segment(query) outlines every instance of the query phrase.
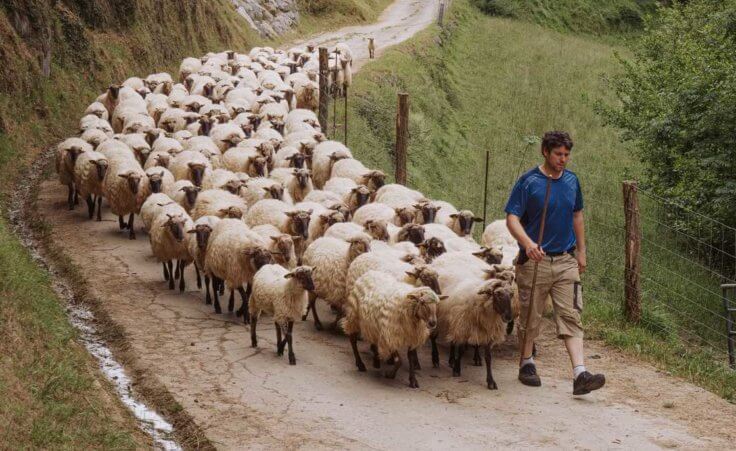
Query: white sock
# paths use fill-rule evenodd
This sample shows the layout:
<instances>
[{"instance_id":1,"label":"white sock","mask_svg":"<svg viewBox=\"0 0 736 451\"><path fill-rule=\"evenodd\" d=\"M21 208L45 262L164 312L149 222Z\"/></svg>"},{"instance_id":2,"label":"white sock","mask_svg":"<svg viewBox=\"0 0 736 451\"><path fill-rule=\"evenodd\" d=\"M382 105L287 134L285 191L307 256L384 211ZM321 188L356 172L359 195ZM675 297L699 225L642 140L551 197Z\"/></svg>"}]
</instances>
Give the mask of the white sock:
<instances>
[{"instance_id":1,"label":"white sock","mask_svg":"<svg viewBox=\"0 0 736 451\"><path fill-rule=\"evenodd\" d=\"M533 356L531 357L522 359L520 366L521 367L523 367L528 364L534 364L534 360Z\"/></svg>"},{"instance_id":2,"label":"white sock","mask_svg":"<svg viewBox=\"0 0 736 451\"><path fill-rule=\"evenodd\" d=\"M578 379L576 378L582 373L586 371L586 367L583 365L578 365L573 368L574 379Z\"/></svg>"}]
</instances>

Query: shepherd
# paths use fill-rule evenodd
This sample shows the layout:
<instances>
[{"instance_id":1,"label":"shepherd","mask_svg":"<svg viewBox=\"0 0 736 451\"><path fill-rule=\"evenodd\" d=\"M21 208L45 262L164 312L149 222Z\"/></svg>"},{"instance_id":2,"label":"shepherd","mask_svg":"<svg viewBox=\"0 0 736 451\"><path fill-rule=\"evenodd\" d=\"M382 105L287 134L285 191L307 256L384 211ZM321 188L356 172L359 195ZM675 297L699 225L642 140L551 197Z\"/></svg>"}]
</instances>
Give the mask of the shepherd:
<instances>
[{"instance_id":1,"label":"shepherd","mask_svg":"<svg viewBox=\"0 0 736 451\"><path fill-rule=\"evenodd\" d=\"M564 341L573 369L573 395L584 395L605 386L605 375L588 373L584 364L582 314L583 304L581 277L587 266L582 192L577 175L565 168L569 162L573 143L568 133L561 131L551 131L544 134L541 145L543 163L523 174L515 184L505 207L507 227L519 244L520 249L516 262L516 277L521 305L520 338L520 366L518 378L523 385L541 387L541 380L537 373L533 355L534 341L538 334L547 297L552 299L557 337Z\"/></svg>"}]
</instances>

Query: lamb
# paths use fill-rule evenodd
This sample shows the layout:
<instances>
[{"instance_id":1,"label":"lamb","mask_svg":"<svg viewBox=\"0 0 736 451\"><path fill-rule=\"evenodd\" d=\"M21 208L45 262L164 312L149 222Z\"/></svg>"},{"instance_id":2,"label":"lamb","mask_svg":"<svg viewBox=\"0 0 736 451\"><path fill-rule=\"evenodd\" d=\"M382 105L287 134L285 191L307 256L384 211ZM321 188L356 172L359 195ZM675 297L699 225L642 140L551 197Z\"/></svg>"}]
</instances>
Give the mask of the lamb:
<instances>
[{"instance_id":1,"label":"lamb","mask_svg":"<svg viewBox=\"0 0 736 451\"><path fill-rule=\"evenodd\" d=\"M269 178L279 181L289 193L294 202L302 202L308 194L314 189L310 175L310 171L307 169L299 169L279 168L274 170L269 174Z\"/></svg>"},{"instance_id":2,"label":"lamb","mask_svg":"<svg viewBox=\"0 0 736 451\"><path fill-rule=\"evenodd\" d=\"M97 206L97 221L101 221L101 207L103 192L103 185L108 166L108 162L104 155L98 152L92 151L81 152L77 158L74 168L74 185L77 193L86 200L88 207L89 220L93 218L96 204Z\"/></svg>"},{"instance_id":3,"label":"lamb","mask_svg":"<svg viewBox=\"0 0 736 451\"><path fill-rule=\"evenodd\" d=\"M291 200L287 193L284 192L284 187L277 181L262 177L253 177L244 182L244 189L241 190L241 195L245 200L248 205L254 205L259 201L263 199L272 199L284 201L288 204L292 201Z\"/></svg>"},{"instance_id":4,"label":"lamb","mask_svg":"<svg viewBox=\"0 0 736 451\"><path fill-rule=\"evenodd\" d=\"M482 235L481 241L484 246L489 247L499 247L503 254L503 259L501 263L507 265L512 265L519 251L519 246L515 239L508 230L505 220L497 220L490 223L485 229Z\"/></svg>"},{"instance_id":5,"label":"lamb","mask_svg":"<svg viewBox=\"0 0 736 451\"><path fill-rule=\"evenodd\" d=\"M497 389L497 385L493 379L491 367L492 361L491 348L493 344L501 342L505 336L505 323L511 321L513 317L511 302L513 290L510 284L502 280L479 281L472 277L460 282L444 301L440 303L437 313L438 323L437 335L441 341L450 343L450 360L453 367L453 376L458 377L461 373L461 361L466 345L484 347L486 370L486 381L488 389ZM438 365L438 360L432 363Z\"/></svg>"},{"instance_id":6,"label":"lamb","mask_svg":"<svg viewBox=\"0 0 736 451\"><path fill-rule=\"evenodd\" d=\"M286 233L293 236L300 236L306 241L309 237L309 225L312 211L308 210L307 211L295 210L294 207L287 204L282 201L271 199L265 199L258 202L250 208L246 217L245 221L248 226L253 227L264 224L270 224L278 228L282 233Z\"/></svg>"},{"instance_id":7,"label":"lamb","mask_svg":"<svg viewBox=\"0 0 736 451\"><path fill-rule=\"evenodd\" d=\"M192 218L196 220L204 216L216 216L222 218L234 218L241 219L248 212L248 207L244 200L240 197L231 193L217 189L206 190L199 193L195 204L191 211Z\"/></svg>"},{"instance_id":8,"label":"lamb","mask_svg":"<svg viewBox=\"0 0 736 451\"><path fill-rule=\"evenodd\" d=\"M249 323L248 297L252 287L251 283L254 275L262 266L272 263L272 258L265 243L259 235L253 232L239 219L226 218L219 221L215 226L210 236L205 256L204 265L204 273L216 278L217 286L213 287L215 313L222 313L218 295L220 280L233 290L237 289L241 296L243 304L241 308L245 322ZM235 306L229 305L228 310L232 311ZM242 286L248 283L248 291Z\"/></svg>"},{"instance_id":9,"label":"lamb","mask_svg":"<svg viewBox=\"0 0 736 451\"><path fill-rule=\"evenodd\" d=\"M332 169L336 161L348 158L352 158L352 155L348 148L341 143L336 141L325 141L316 145L312 154L312 175L315 188L322 189L327 180L331 177Z\"/></svg>"},{"instance_id":10,"label":"lamb","mask_svg":"<svg viewBox=\"0 0 736 451\"><path fill-rule=\"evenodd\" d=\"M164 271L164 277L169 283L169 289L174 289L174 279L179 278L179 289L182 293L185 289L184 268L191 260L185 239L187 231L191 229L193 224L191 219L184 209L176 203L171 202L167 205L163 206L152 222L149 232L149 236L152 252L155 258L162 263ZM173 270L173 260L177 261L176 275Z\"/></svg>"},{"instance_id":11,"label":"lamb","mask_svg":"<svg viewBox=\"0 0 736 451\"><path fill-rule=\"evenodd\" d=\"M68 138L57 146L56 153L56 168L60 182L68 187L68 209L73 210L77 200L74 175L76 162L80 154L86 152L90 152L93 150L90 144L79 138Z\"/></svg>"},{"instance_id":12,"label":"lamb","mask_svg":"<svg viewBox=\"0 0 736 451\"><path fill-rule=\"evenodd\" d=\"M363 165L361 161L351 158L347 158L334 163L331 172L331 177L342 177L351 179L357 184L365 185L374 192L384 185L386 176L382 171L376 170L370 170Z\"/></svg>"},{"instance_id":13,"label":"lamb","mask_svg":"<svg viewBox=\"0 0 736 451\"><path fill-rule=\"evenodd\" d=\"M415 363L417 362L416 349L425 343L432 329L436 327L438 305L443 297L436 294L427 287L416 288L411 285L396 281L392 276L379 271L370 271L358 279L347 301L345 318L342 323L342 328L349 337L359 372L367 370L357 349L358 335L362 336L365 341L372 344L379 358L383 359L391 358L394 367L384 375L388 378L394 378L401 365L400 350L408 349L409 371L409 385L413 388L418 388L415 372Z\"/></svg>"},{"instance_id":14,"label":"lamb","mask_svg":"<svg viewBox=\"0 0 736 451\"><path fill-rule=\"evenodd\" d=\"M169 191L175 182L174 177L170 171L163 167L153 167L144 171L148 179L148 183L143 187L142 196L144 198L148 197L151 193L164 193Z\"/></svg>"},{"instance_id":15,"label":"lamb","mask_svg":"<svg viewBox=\"0 0 736 451\"><path fill-rule=\"evenodd\" d=\"M182 206L188 213L190 213L195 204L201 188L194 186L192 182L188 180L182 180L174 183L166 193L166 194L178 204Z\"/></svg>"},{"instance_id":16,"label":"lamb","mask_svg":"<svg viewBox=\"0 0 736 451\"><path fill-rule=\"evenodd\" d=\"M212 165L208 159L198 152L189 150L180 153L171 161L170 169L176 180L190 180L196 186L201 186L204 177L206 172L212 169Z\"/></svg>"},{"instance_id":17,"label":"lamb","mask_svg":"<svg viewBox=\"0 0 736 451\"><path fill-rule=\"evenodd\" d=\"M437 223L444 224L461 237L472 235L472 227L475 222L483 222L482 218L475 217L473 213L469 210L458 211L455 207L448 203L443 201L435 201L434 204L439 208L436 219Z\"/></svg>"},{"instance_id":18,"label":"lamb","mask_svg":"<svg viewBox=\"0 0 736 451\"><path fill-rule=\"evenodd\" d=\"M200 269L204 271L204 261L210 236L215 227L221 219L215 216L204 216L193 222L192 229L187 231L188 236L187 241L187 247L189 255L194 263L197 283L197 287L201 289L201 282ZM205 272L204 277L206 296L205 301L207 305L212 303L210 292L210 277Z\"/></svg>"},{"instance_id":19,"label":"lamb","mask_svg":"<svg viewBox=\"0 0 736 451\"><path fill-rule=\"evenodd\" d=\"M104 195L108 200L112 213L118 216L120 230L129 229L129 239L135 239L134 222L134 215L139 209L142 202L141 192L143 191L142 187L147 184L147 176L135 159L120 158L110 159L107 173L103 186ZM123 221L123 215L129 215L127 223Z\"/></svg>"},{"instance_id":20,"label":"lamb","mask_svg":"<svg viewBox=\"0 0 736 451\"><path fill-rule=\"evenodd\" d=\"M261 267L253 278L253 289L249 304L251 323L251 347L257 347L257 324L259 316L263 311L272 314L274 319L277 337L277 355L283 355L284 346L288 344L288 356L290 365L295 365L296 361L292 342L293 326L300 316L306 306L308 298L308 291L313 290L312 269L308 267L297 267L291 272L279 265L272 264ZM282 342L282 330L286 336Z\"/></svg>"},{"instance_id":21,"label":"lamb","mask_svg":"<svg viewBox=\"0 0 736 451\"><path fill-rule=\"evenodd\" d=\"M315 302L317 297L322 299L340 312L338 316L342 314L343 307L346 301L347 294L345 290L348 269L353 260L358 256L370 250L370 240L366 237L356 237L346 241L335 238L321 237L310 244L306 250L302 259L303 264L312 267L315 286L314 292L310 297L307 313L302 319L306 319L310 309L313 313L315 326L318 330L322 330L322 325L316 313Z\"/></svg>"}]
</instances>

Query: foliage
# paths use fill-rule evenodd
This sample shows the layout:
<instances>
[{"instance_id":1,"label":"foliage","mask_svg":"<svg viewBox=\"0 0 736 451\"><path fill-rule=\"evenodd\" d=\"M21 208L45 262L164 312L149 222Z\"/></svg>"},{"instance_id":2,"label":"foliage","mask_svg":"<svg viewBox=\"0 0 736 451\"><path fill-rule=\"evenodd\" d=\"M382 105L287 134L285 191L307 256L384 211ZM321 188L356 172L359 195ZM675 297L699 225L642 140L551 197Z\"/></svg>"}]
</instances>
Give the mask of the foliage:
<instances>
[{"instance_id":1,"label":"foliage","mask_svg":"<svg viewBox=\"0 0 736 451\"><path fill-rule=\"evenodd\" d=\"M611 83L620 103L601 104L601 111L609 121L624 130L623 137L637 145L640 157L646 166L649 185L660 195L671 199L684 207L710 217L732 227L736 227L736 147L736 0L697 0L684 4L677 3L668 9L663 9L659 18L648 21L648 32L642 37L632 59L619 58L623 73L613 78ZM697 215L690 215L675 224L692 235L706 237L712 233ZM729 233L725 241L732 244L733 233Z\"/></svg>"},{"instance_id":2,"label":"foliage","mask_svg":"<svg viewBox=\"0 0 736 451\"><path fill-rule=\"evenodd\" d=\"M520 19L529 21L549 27L559 31L568 31L595 34L603 34L613 32L626 32L637 31L642 27L645 15L653 11L657 0L608 0L604 1L596 0L473 0L474 4L487 14Z\"/></svg>"}]
</instances>

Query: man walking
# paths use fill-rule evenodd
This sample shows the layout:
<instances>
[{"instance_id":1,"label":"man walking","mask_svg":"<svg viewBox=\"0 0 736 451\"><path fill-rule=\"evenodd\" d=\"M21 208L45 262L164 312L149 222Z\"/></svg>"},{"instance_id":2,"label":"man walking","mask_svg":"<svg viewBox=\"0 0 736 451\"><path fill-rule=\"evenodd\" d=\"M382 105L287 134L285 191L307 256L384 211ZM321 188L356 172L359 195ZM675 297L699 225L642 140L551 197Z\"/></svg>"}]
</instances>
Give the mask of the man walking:
<instances>
[{"instance_id":1,"label":"man walking","mask_svg":"<svg viewBox=\"0 0 736 451\"><path fill-rule=\"evenodd\" d=\"M521 304L520 335L525 338L520 346L522 358L518 378L526 386L541 386L541 380L537 374L533 354L534 340L538 334L546 298L551 297L554 309L554 318L558 338L563 339L573 366L573 395L584 395L605 385L605 375L589 373L584 366L582 315L583 302L580 275L586 270L586 252L582 193L577 175L565 168L569 161L573 143L568 133L559 131L545 132L541 146L541 151L544 158L543 164L528 171L516 182L505 208L507 215L507 227L519 244L520 250L516 264L516 276ZM539 242L540 227L546 198L547 206L543 242ZM529 308L535 265L537 273L531 312ZM529 330L526 329L529 314Z\"/></svg>"}]
</instances>

